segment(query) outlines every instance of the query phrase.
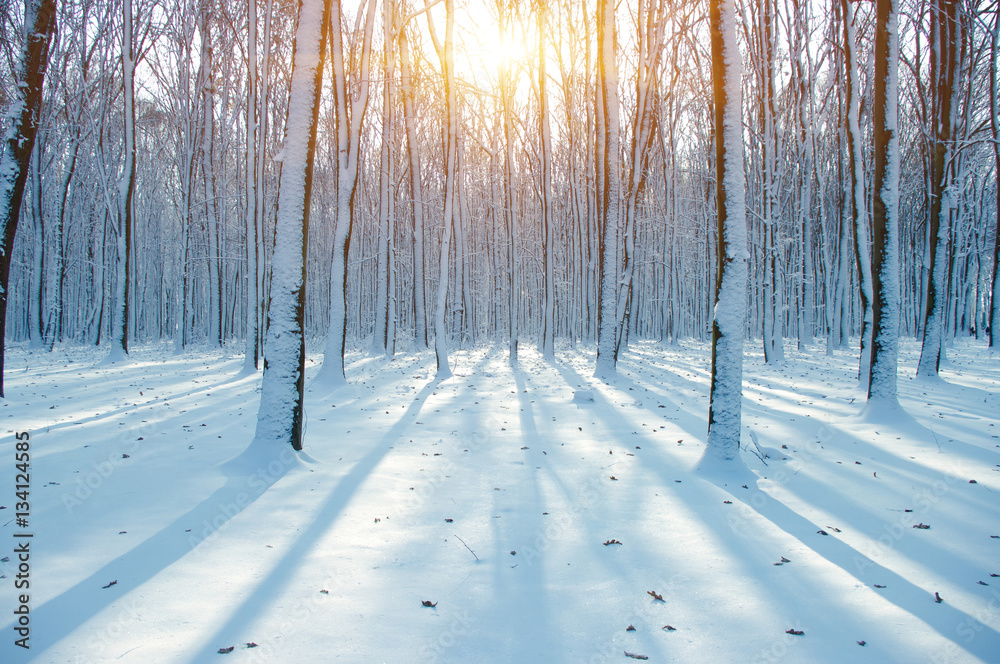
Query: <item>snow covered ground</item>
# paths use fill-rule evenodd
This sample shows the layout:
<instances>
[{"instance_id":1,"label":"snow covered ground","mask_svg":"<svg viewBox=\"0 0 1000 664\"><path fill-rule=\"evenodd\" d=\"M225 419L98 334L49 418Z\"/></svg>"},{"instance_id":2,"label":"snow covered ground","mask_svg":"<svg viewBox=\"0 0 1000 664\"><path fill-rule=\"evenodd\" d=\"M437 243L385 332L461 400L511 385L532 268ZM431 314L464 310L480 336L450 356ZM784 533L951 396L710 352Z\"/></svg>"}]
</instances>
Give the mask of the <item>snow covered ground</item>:
<instances>
[{"instance_id":1,"label":"snow covered ground","mask_svg":"<svg viewBox=\"0 0 1000 664\"><path fill-rule=\"evenodd\" d=\"M501 348L453 352L454 378L435 382L433 353L403 355L390 362L351 355L348 388L307 395L307 460L287 456L257 467L225 462L241 453L253 436L260 378L239 376L242 357L215 351L175 356L170 345L139 347L125 366L100 366L101 350L69 348L50 353L10 349L0 444L0 553L0 662L620 662L630 653L657 662L999 662L1000 646L1000 364L978 341L956 345L937 385L912 379L920 347L904 339L900 375L901 400L912 421L873 425L854 377L856 357L790 349L784 367L765 366L758 350L748 348L744 387L745 473L713 478L694 472L707 433L708 344L634 344L611 385L593 380L593 352L562 347L553 366L525 347L519 370L512 371ZM14 647L15 588L15 432L31 433L30 651Z\"/></svg>"}]
</instances>

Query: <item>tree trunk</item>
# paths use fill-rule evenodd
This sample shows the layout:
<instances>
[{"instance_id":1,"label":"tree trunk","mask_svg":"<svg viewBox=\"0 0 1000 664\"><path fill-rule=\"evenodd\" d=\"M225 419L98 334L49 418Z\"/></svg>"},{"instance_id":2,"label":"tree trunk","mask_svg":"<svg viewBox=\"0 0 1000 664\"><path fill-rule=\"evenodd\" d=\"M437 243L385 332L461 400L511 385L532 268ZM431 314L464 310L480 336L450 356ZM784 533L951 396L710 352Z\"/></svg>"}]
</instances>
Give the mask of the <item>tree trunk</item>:
<instances>
[{"instance_id":1,"label":"tree trunk","mask_svg":"<svg viewBox=\"0 0 1000 664\"><path fill-rule=\"evenodd\" d=\"M36 140L33 147L29 163L31 182L31 207L33 226L32 267L29 275L28 316L29 347L38 348L43 346L45 328L42 301L44 296L45 258L45 228L41 197L40 152L41 142Z\"/></svg>"},{"instance_id":2,"label":"tree trunk","mask_svg":"<svg viewBox=\"0 0 1000 664\"><path fill-rule=\"evenodd\" d=\"M1000 174L1000 104L998 104L998 79L997 72L1000 55L1000 10L995 15L991 38L990 73L990 109L995 173ZM991 300L989 314L989 347L995 349L1000 347L1000 291L1000 187L995 187L996 206L995 225L995 240L993 256L993 271Z\"/></svg>"},{"instance_id":3,"label":"tree trunk","mask_svg":"<svg viewBox=\"0 0 1000 664\"><path fill-rule=\"evenodd\" d=\"M621 230L621 178L619 161L620 139L618 76L616 57L617 44L615 22L615 6L612 0L598 0L598 82L597 91L602 119L599 137L599 206L600 228L599 248L598 337L595 376L605 379L616 373L617 354L616 350L619 318L617 308L619 257L618 248Z\"/></svg>"},{"instance_id":4,"label":"tree trunk","mask_svg":"<svg viewBox=\"0 0 1000 664\"><path fill-rule=\"evenodd\" d=\"M20 58L14 73L14 95L5 117L5 139L7 143L0 158L0 336L4 340L0 345L0 398L4 397L3 375L6 343L6 322L10 268L14 241L33 148L35 142L43 84L48 61L50 40L55 31L56 0L28 0L25 4L24 39Z\"/></svg>"},{"instance_id":5,"label":"tree trunk","mask_svg":"<svg viewBox=\"0 0 1000 664\"><path fill-rule=\"evenodd\" d=\"M447 345L446 312L450 247L455 211L455 192L458 173L458 148L457 143L458 121L458 103L454 67L453 44L454 18L454 0L445 0L447 14L445 40L443 46L439 51L444 77L447 121L446 135L445 190L438 285L435 312L435 348L437 363L437 378L442 379L449 378L452 374L449 366Z\"/></svg>"},{"instance_id":6,"label":"tree trunk","mask_svg":"<svg viewBox=\"0 0 1000 664\"><path fill-rule=\"evenodd\" d=\"M860 345L859 380L866 389L870 368L870 348L872 329L872 284L871 261L868 248L869 234L868 228L862 138L859 122L860 106L860 92L853 8L850 0L841 0L842 18L844 25L844 50L846 59L847 75L845 83L847 100L845 126L849 156L848 165L850 172L850 187L848 207L853 221L855 255L860 279L860 298L863 318Z\"/></svg>"},{"instance_id":7,"label":"tree trunk","mask_svg":"<svg viewBox=\"0 0 1000 664\"><path fill-rule=\"evenodd\" d=\"M707 446L704 459L731 460L738 458L741 428L742 372L743 337L745 333L747 281L747 238L746 234L741 102L741 61L735 32L736 20L733 0L710 0L710 18L715 124L718 239L717 252L718 273L715 292L715 308L712 327L711 379Z\"/></svg>"},{"instance_id":8,"label":"tree trunk","mask_svg":"<svg viewBox=\"0 0 1000 664\"><path fill-rule=\"evenodd\" d=\"M548 8L546 3L538 3L536 7L538 32L538 82L539 128L541 148L540 161L540 200L541 206L543 274L543 294L542 349L543 358L548 361L554 361L554 328L555 282L554 271L553 220L550 200L552 184L551 179L551 138L546 83L546 62L547 16Z\"/></svg>"},{"instance_id":9,"label":"tree trunk","mask_svg":"<svg viewBox=\"0 0 1000 664\"><path fill-rule=\"evenodd\" d=\"M929 227L929 276L927 290L923 342L916 375L927 378L938 376L944 338L945 318L947 310L947 282L950 274L949 241L951 233L950 214L955 202L950 179L955 124L954 95L957 78L958 4L956 0L934 0L931 11L932 29L931 66L933 80L934 102L933 106L934 128L932 140Z\"/></svg>"},{"instance_id":10,"label":"tree trunk","mask_svg":"<svg viewBox=\"0 0 1000 664\"><path fill-rule=\"evenodd\" d=\"M264 137L258 130L259 109L257 76L258 72L257 49L257 0L248 0L248 47L247 51L248 67L248 81L246 103L245 196L245 239L247 266L245 274L246 294L246 326L244 372L255 373L259 365L260 350L259 339L259 305L258 274L260 262L259 250L261 239L258 234L257 188L264 185L258 180L257 163L257 141L263 142Z\"/></svg>"},{"instance_id":11,"label":"tree trunk","mask_svg":"<svg viewBox=\"0 0 1000 664\"><path fill-rule=\"evenodd\" d=\"M876 0L875 74L873 108L874 136L873 219L874 252L873 261L873 337L868 395L868 412L882 415L899 410L897 392L898 338L900 308L898 218L899 149L898 126L898 86L897 67L899 55L898 28L896 0Z\"/></svg>"},{"instance_id":12,"label":"tree trunk","mask_svg":"<svg viewBox=\"0 0 1000 664\"><path fill-rule=\"evenodd\" d=\"M136 167L134 91L134 72L135 60L133 41L132 10L132 0L123 0L123 20L122 55L124 99L125 104L124 115L125 128L124 135L124 166L118 182L116 241L116 292L112 322L112 343L108 361L117 362L128 356L129 348L130 293L131 277L133 206Z\"/></svg>"},{"instance_id":13,"label":"tree trunk","mask_svg":"<svg viewBox=\"0 0 1000 664\"><path fill-rule=\"evenodd\" d=\"M282 167L282 180L279 188L266 356L256 432L251 447L273 449L274 443L289 444L296 450L302 450L302 438L305 359L304 320L306 276L306 255L315 150L322 86L322 64L330 15L329 3L322 0L300 0L295 41Z\"/></svg>"},{"instance_id":14,"label":"tree trunk","mask_svg":"<svg viewBox=\"0 0 1000 664\"><path fill-rule=\"evenodd\" d=\"M411 206L413 221L413 261L415 337L417 348L427 348L428 344L425 285L425 271L423 191L421 178L420 151L416 130L414 100L410 59L410 50L406 27L400 29L399 41L400 61L400 83L404 112L404 119L409 167Z\"/></svg>"}]
</instances>

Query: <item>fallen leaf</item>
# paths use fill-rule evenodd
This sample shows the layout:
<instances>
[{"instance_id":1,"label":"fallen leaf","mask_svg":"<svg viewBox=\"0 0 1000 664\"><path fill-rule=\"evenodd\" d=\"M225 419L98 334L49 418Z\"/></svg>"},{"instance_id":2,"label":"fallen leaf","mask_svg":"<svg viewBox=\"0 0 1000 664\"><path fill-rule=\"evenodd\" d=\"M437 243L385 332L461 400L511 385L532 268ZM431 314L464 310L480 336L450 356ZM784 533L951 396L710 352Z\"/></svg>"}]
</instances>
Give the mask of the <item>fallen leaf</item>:
<instances>
[{"instance_id":1,"label":"fallen leaf","mask_svg":"<svg viewBox=\"0 0 1000 664\"><path fill-rule=\"evenodd\" d=\"M254 642L247 642L246 645L247 648L252 648L259 647L257 646L259 645Z\"/></svg>"},{"instance_id":2,"label":"fallen leaf","mask_svg":"<svg viewBox=\"0 0 1000 664\"><path fill-rule=\"evenodd\" d=\"M804 631L800 630L793 629L789 629L785 631L788 634L798 636L804 635Z\"/></svg>"},{"instance_id":3,"label":"fallen leaf","mask_svg":"<svg viewBox=\"0 0 1000 664\"><path fill-rule=\"evenodd\" d=\"M621 545L622 543L619 541L615 539L611 539L603 543L604 546L615 544Z\"/></svg>"},{"instance_id":4,"label":"fallen leaf","mask_svg":"<svg viewBox=\"0 0 1000 664\"><path fill-rule=\"evenodd\" d=\"M938 603L942 603L944 599L940 596L938 592L935 592L935 602Z\"/></svg>"},{"instance_id":5,"label":"fallen leaf","mask_svg":"<svg viewBox=\"0 0 1000 664\"><path fill-rule=\"evenodd\" d=\"M874 583L874 587L880 589L887 587L885 585L875 584Z\"/></svg>"},{"instance_id":6,"label":"fallen leaf","mask_svg":"<svg viewBox=\"0 0 1000 664\"><path fill-rule=\"evenodd\" d=\"M648 656L627 652L629 651L624 651L624 653L627 657L638 660L649 660Z\"/></svg>"},{"instance_id":7,"label":"fallen leaf","mask_svg":"<svg viewBox=\"0 0 1000 664\"><path fill-rule=\"evenodd\" d=\"M102 589L106 589L111 587L117 584L117 580L113 580L108 584L104 586L102 586Z\"/></svg>"},{"instance_id":8,"label":"fallen leaf","mask_svg":"<svg viewBox=\"0 0 1000 664\"><path fill-rule=\"evenodd\" d=\"M666 625L661 629L668 631L676 631L676 628L670 625Z\"/></svg>"},{"instance_id":9,"label":"fallen leaf","mask_svg":"<svg viewBox=\"0 0 1000 664\"><path fill-rule=\"evenodd\" d=\"M422 606L432 608L437 606L437 602L432 602L428 600L423 600L422 602Z\"/></svg>"},{"instance_id":10,"label":"fallen leaf","mask_svg":"<svg viewBox=\"0 0 1000 664\"><path fill-rule=\"evenodd\" d=\"M930 529L930 526L926 524L920 523L915 525L914 524L913 528L920 529Z\"/></svg>"},{"instance_id":11,"label":"fallen leaf","mask_svg":"<svg viewBox=\"0 0 1000 664\"><path fill-rule=\"evenodd\" d=\"M629 631L636 631L636 628L632 625L630 624L626 629L627 633Z\"/></svg>"},{"instance_id":12,"label":"fallen leaf","mask_svg":"<svg viewBox=\"0 0 1000 664\"><path fill-rule=\"evenodd\" d=\"M217 651L219 655L220 654L227 654L233 652L235 648L235 646L231 646L226 648L221 648Z\"/></svg>"},{"instance_id":13,"label":"fallen leaf","mask_svg":"<svg viewBox=\"0 0 1000 664\"><path fill-rule=\"evenodd\" d=\"M824 536L828 536L828 533L823 530L818 530L817 533L820 534Z\"/></svg>"},{"instance_id":14,"label":"fallen leaf","mask_svg":"<svg viewBox=\"0 0 1000 664\"><path fill-rule=\"evenodd\" d=\"M864 640L860 640L862 641L857 641L857 644L860 646L864 646L866 645L866 641Z\"/></svg>"},{"instance_id":15,"label":"fallen leaf","mask_svg":"<svg viewBox=\"0 0 1000 664\"><path fill-rule=\"evenodd\" d=\"M326 589L321 589L319 592L322 594L329 594L329 591Z\"/></svg>"},{"instance_id":16,"label":"fallen leaf","mask_svg":"<svg viewBox=\"0 0 1000 664\"><path fill-rule=\"evenodd\" d=\"M647 591L647 594L654 598L654 600L660 601L662 602L664 601L662 595L658 594L654 591L650 590L652 591Z\"/></svg>"}]
</instances>

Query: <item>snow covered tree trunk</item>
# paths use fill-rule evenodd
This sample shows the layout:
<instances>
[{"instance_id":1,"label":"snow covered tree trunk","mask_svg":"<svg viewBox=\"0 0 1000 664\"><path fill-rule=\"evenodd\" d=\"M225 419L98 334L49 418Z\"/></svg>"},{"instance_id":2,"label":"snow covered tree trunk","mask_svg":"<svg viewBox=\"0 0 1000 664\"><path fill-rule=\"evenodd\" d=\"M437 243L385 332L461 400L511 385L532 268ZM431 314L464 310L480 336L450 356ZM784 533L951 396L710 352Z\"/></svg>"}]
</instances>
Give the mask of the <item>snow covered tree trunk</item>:
<instances>
[{"instance_id":1,"label":"snow covered tree trunk","mask_svg":"<svg viewBox=\"0 0 1000 664\"><path fill-rule=\"evenodd\" d=\"M255 307L257 311L256 326L257 339L256 344L260 357L266 351L263 347L265 322L264 303L266 297L265 284L266 260L267 256L264 231L265 203L265 168L267 139L269 127L268 101L270 97L270 58L272 38L272 21L274 0L267 0L264 18L264 44L269 45L264 50L259 79L259 89L257 95L259 101L258 112L258 135L256 163L256 211L255 220L259 259L255 275L256 281L256 302Z\"/></svg>"},{"instance_id":2,"label":"snow covered tree trunk","mask_svg":"<svg viewBox=\"0 0 1000 664\"><path fill-rule=\"evenodd\" d=\"M853 221L855 255L860 277L860 298L863 315L860 347L859 380L865 387L870 373L870 348L872 329L872 286L871 261L868 245L869 232L868 227L862 137L859 123L860 105L860 90L853 8L850 0L841 0L842 18L844 25L844 49L847 72L845 81L846 97L846 113L845 124L848 153L848 166L850 173L850 187L848 207Z\"/></svg>"},{"instance_id":3,"label":"snow covered tree trunk","mask_svg":"<svg viewBox=\"0 0 1000 664\"><path fill-rule=\"evenodd\" d=\"M119 361L128 356L131 276L133 205L136 165L134 91L134 76L135 58L133 42L132 0L123 0L122 65L123 69L124 109L124 164L117 188L116 292L112 322L112 342L108 360Z\"/></svg>"},{"instance_id":4,"label":"snow covered tree trunk","mask_svg":"<svg viewBox=\"0 0 1000 664\"><path fill-rule=\"evenodd\" d=\"M37 120L45 74L48 63L49 47L56 23L56 0L27 0L25 4L24 39L19 61L14 70L13 96L2 119L4 147L0 157L0 337L3 341L0 345L0 398L4 397L3 377L6 341L6 325L9 279L13 246L28 174L30 160L37 133Z\"/></svg>"},{"instance_id":5,"label":"snow covered tree trunk","mask_svg":"<svg viewBox=\"0 0 1000 664\"><path fill-rule=\"evenodd\" d=\"M457 143L458 121L458 102L454 66L453 43L454 21L454 0L445 0L447 16L444 46L439 51L444 77L446 101L446 124L445 193L443 211L443 223L439 267L439 276L435 312L435 350L437 362L437 377L442 380L452 375L448 359L447 329L445 321L446 317L450 246L455 212L456 182L458 175L458 147Z\"/></svg>"},{"instance_id":6,"label":"snow covered tree trunk","mask_svg":"<svg viewBox=\"0 0 1000 664\"><path fill-rule=\"evenodd\" d=\"M990 109L995 173L1000 173L1000 104L998 104L998 79L997 72L1000 55L1000 10L995 15L991 37L990 68ZM1000 291L1000 187L995 187L996 208L995 223L995 240L993 256L993 272L989 314L989 347L995 349L1000 347Z\"/></svg>"},{"instance_id":7,"label":"snow covered tree trunk","mask_svg":"<svg viewBox=\"0 0 1000 664\"><path fill-rule=\"evenodd\" d=\"M801 274L798 281L801 289L798 318L798 343L800 349L811 342L815 333L815 280L813 262L813 183L816 169L814 149L815 135L814 127L815 119L812 106L813 66L808 39L809 31L809 7L796 2L793 9L794 27L790 30L792 58L797 80L796 91L800 142L799 153L802 162L799 169L799 227L801 231L799 249Z\"/></svg>"},{"instance_id":8,"label":"snow covered tree trunk","mask_svg":"<svg viewBox=\"0 0 1000 664\"><path fill-rule=\"evenodd\" d=\"M323 0L300 0L292 66L291 85L282 158L282 176L279 190L267 339L267 348L256 432L251 447L273 450L274 443L289 444L296 450L302 450L304 373L305 367L304 317L306 267L305 263L316 139L322 87L322 64L330 15L330 5Z\"/></svg>"},{"instance_id":9,"label":"snow covered tree trunk","mask_svg":"<svg viewBox=\"0 0 1000 664\"><path fill-rule=\"evenodd\" d=\"M632 126L632 138L627 182L624 187L624 233L622 273L618 289L618 301L616 307L618 318L617 336L614 355L616 361L627 347L627 339L630 332L635 332L638 308L635 304L633 287L635 279L636 253L635 243L639 198L643 191L649 170L648 155L655 136L655 104L659 79L659 67L664 41L666 20L663 16L663 3L647 4L646 0L640 0L637 10L637 23L639 27L637 38L638 62L635 87L635 108Z\"/></svg>"},{"instance_id":10,"label":"snow covered tree trunk","mask_svg":"<svg viewBox=\"0 0 1000 664\"><path fill-rule=\"evenodd\" d=\"M736 36L736 18L733 0L710 0L709 15L710 19L713 85L715 109L718 247L718 270L712 331L711 378L708 434L705 458L730 460L738 458L741 424L743 338L745 334L747 289L748 285L747 264L748 259L745 208L741 99L742 63Z\"/></svg>"},{"instance_id":11,"label":"snow covered tree trunk","mask_svg":"<svg viewBox=\"0 0 1000 664\"><path fill-rule=\"evenodd\" d=\"M761 0L761 13L759 26L761 55L760 71L762 152L763 165L762 204L762 215L765 237L764 249L765 271L763 287L763 317L764 321L763 342L765 361L769 363L784 361L783 332L784 290L779 258L782 250L776 239L779 209L778 200L778 189L780 185L778 173L778 139L776 126L774 78L774 26L776 19L772 0Z\"/></svg>"},{"instance_id":12,"label":"snow covered tree trunk","mask_svg":"<svg viewBox=\"0 0 1000 664\"><path fill-rule=\"evenodd\" d=\"M347 312L347 266L350 236L353 224L354 200L357 185L361 130L370 91L369 81L370 59L376 4L374 0L368 0L360 59L359 83L354 91L348 82L341 23L341 0L332 0L331 48L336 106L335 118L337 133L337 167L336 212L330 279L330 318L323 363L316 379L332 385L345 383L344 364Z\"/></svg>"},{"instance_id":13,"label":"snow covered tree trunk","mask_svg":"<svg viewBox=\"0 0 1000 664\"><path fill-rule=\"evenodd\" d=\"M409 162L409 171L411 206L413 221L413 270L414 292L415 339L418 348L426 348L428 344L425 285L425 271L423 189L421 178L420 153L416 129L414 99L412 84L412 70L410 60L410 48L405 25L399 34L400 68L400 83L404 112L404 122L407 141L407 154Z\"/></svg>"},{"instance_id":14,"label":"snow covered tree trunk","mask_svg":"<svg viewBox=\"0 0 1000 664\"><path fill-rule=\"evenodd\" d=\"M258 274L260 261L259 248L262 240L257 231L258 216L257 201L257 188L263 184L258 180L257 165L257 142L264 139L263 135L258 133L258 119L259 115L257 81L258 64L257 57L257 0L248 0L248 32L247 41L248 79L246 103L245 196L245 239L247 266L245 275L246 295L246 328L244 370L249 373L255 372L259 365L260 350L259 341L259 305Z\"/></svg>"},{"instance_id":15,"label":"snow covered tree trunk","mask_svg":"<svg viewBox=\"0 0 1000 664\"><path fill-rule=\"evenodd\" d=\"M518 362L519 310L519 235L517 219L514 208L514 129L512 111L513 84L511 80L510 67L505 64L501 76L501 88L504 122L504 211L507 241L507 253L509 282L507 291L508 299L508 345L509 361L513 366Z\"/></svg>"},{"instance_id":16,"label":"snow covered tree trunk","mask_svg":"<svg viewBox=\"0 0 1000 664\"><path fill-rule=\"evenodd\" d=\"M929 240L929 276L927 290L923 343L916 374L921 377L936 377L939 371L947 306L947 280L950 272L949 241L951 234L950 214L954 203L950 175L952 171L953 143L955 128L954 100L957 80L958 0L933 0L931 11L932 24L931 63L934 104L930 183Z\"/></svg>"},{"instance_id":17,"label":"snow covered tree trunk","mask_svg":"<svg viewBox=\"0 0 1000 664\"><path fill-rule=\"evenodd\" d=\"M536 6L538 33L538 82L539 128L541 148L540 161L540 188L541 216L543 243L542 249L543 265L543 317L542 348L543 358L550 361L554 360L554 329L555 283L554 269L555 259L553 241L554 230L550 199L552 186L551 177L551 137L546 85L546 53L545 42L548 37L546 16L548 11L546 3L542 2Z\"/></svg>"},{"instance_id":18,"label":"snow covered tree trunk","mask_svg":"<svg viewBox=\"0 0 1000 664\"><path fill-rule=\"evenodd\" d=\"M41 142L36 140L33 147L29 163L31 181L32 219L33 223L32 268L29 276L28 311L28 323L29 347L36 348L42 347L44 339L44 326L42 300L45 263L45 228L43 212L41 207L40 146Z\"/></svg>"},{"instance_id":19,"label":"snow covered tree trunk","mask_svg":"<svg viewBox=\"0 0 1000 664\"><path fill-rule=\"evenodd\" d=\"M378 242L376 261L375 325L370 352L374 356L391 356L389 350L392 344L389 338L390 319L393 315L390 309L390 273L393 269L391 258L391 241L394 230L393 191L395 181L393 165L392 128L394 114L392 90L395 65L394 4L389 0L384 0L383 5L383 42L384 48L382 128L379 179Z\"/></svg>"},{"instance_id":20,"label":"snow covered tree trunk","mask_svg":"<svg viewBox=\"0 0 1000 664\"><path fill-rule=\"evenodd\" d=\"M619 162L620 138L618 75L616 56L615 6L612 0L598 0L598 79L597 94L601 117L598 154L600 235L599 244L598 337L595 376L606 378L616 373L617 356L616 351L619 318L617 308L619 243L621 231L621 178Z\"/></svg>"},{"instance_id":21,"label":"snow covered tree trunk","mask_svg":"<svg viewBox=\"0 0 1000 664\"><path fill-rule=\"evenodd\" d=\"M900 309L898 216L899 150L898 125L898 69L899 50L896 0L876 0L875 73L873 107L874 137L873 220L874 253L873 260L873 336L868 395L868 410L873 413L899 410L897 391L898 339Z\"/></svg>"},{"instance_id":22,"label":"snow covered tree trunk","mask_svg":"<svg viewBox=\"0 0 1000 664\"><path fill-rule=\"evenodd\" d=\"M200 77L203 119L201 157L204 182L208 280L208 330L207 339L210 345L220 346L222 341L222 282L219 241L219 215L216 204L217 198L214 155L216 150L214 87L214 55L210 27L209 5L204 4L199 15L199 30L201 34L201 60L202 76Z\"/></svg>"}]
</instances>

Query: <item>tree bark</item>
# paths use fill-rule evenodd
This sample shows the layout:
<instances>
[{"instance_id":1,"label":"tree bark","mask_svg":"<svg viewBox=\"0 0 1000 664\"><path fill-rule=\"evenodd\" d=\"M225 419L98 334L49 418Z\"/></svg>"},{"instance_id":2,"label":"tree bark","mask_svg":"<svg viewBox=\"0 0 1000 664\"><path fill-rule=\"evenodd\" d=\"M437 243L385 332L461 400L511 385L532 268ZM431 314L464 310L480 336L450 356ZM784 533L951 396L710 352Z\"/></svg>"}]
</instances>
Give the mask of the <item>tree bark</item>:
<instances>
[{"instance_id":1,"label":"tree bark","mask_svg":"<svg viewBox=\"0 0 1000 664\"><path fill-rule=\"evenodd\" d=\"M615 5L613 0L598 0L598 81L597 92L602 121L598 141L600 145L597 157L599 161L599 210L600 221L599 244L598 337L595 376L606 379L616 373L618 316L618 263L621 228L621 177L619 160L620 138L618 75L616 56L617 46L615 20Z\"/></svg>"},{"instance_id":2,"label":"tree bark","mask_svg":"<svg viewBox=\"0 0 1000 664\"><path fill-rule=\"evenodd\" d=\"M932 115L934 127L931 145L932 149L930 182L929 239L928 251L930 260L925 312L923 342L916 374L921 377L936 377L939 371L947 309L947 283L950 273L949 241L951 234L950 214L955 204L950 176L955 126L954 101L957 78L958 4L956 0L934 0L931 10L932 24L931 61L934 99Z\"/></svg>"},{"instance_id":3,"label":"tree bark","mask_svg":"<svg viewBox=\"0 0 1000 664\"><path fill-rule=\"evenodd\" d=\"M256 432L251 447L273 449L274 443L289 444L296 450L302 450L305 357L304 322L306 275L306 256L316 141L322 86L322 62L326 48L326 38L330 15L330 4L324 0L300 0L294 50L285 140L282 152L282 180L279 188L266 356Z\"/></svg>"},{"instance_id":4,"label":"tree bark","mask_svg":"<svg viewBox=\"0 0 1000 664\"><path fill-rule=\"evenodd\" d=\"M19 62L14 73L13 98L3 119L6 143L0 161L0 336L4 340L0 345L0 398L4 397L3 377L6 343L6 322L11 258L29 167L30 160L35 141L45 73L48 65L49 47L56 24L56 0L28 0L25 4L24 39Z\"/></svg>"},{"instance_id":5,"label":"tree bark","mask_svg":"<svg viewBox=\"0 0 1000 664\"><path fill-rule=\"evenodd\" d=\"M865 387L870 371L870 349L872 329L872 269L868 245L869 237L862 140L859 121L860 107L860 90L853 8L850 0L841 0L842 18L844 25L844 48L847 72L845 84L847 96L845 126L849 154L848 165L850 176L849 208L852 220L854 248L860 280L860 298L863 320L860 343L859 379Z\"/></svg>"},{"instance_id":6,"label":"tree bark","mask_svg":"<svg viewBox=\"0 0 1000 664\"><path fill-rule=\"evenodd\" d=\"M738 458L741 424L743 338L745 334L748 254L746 229L741 104L741 64L735 29L736 20L733 0L710 0L709 10L715 116L717 229L718 233L717 257L718 271L715 293L715 308L712 326L711 376L708 435L705 459L730 460Z\"/></svg>"},{"instance_id":7,"label":"tree bark","mask_svg":"<svg viewBox=\"0 0 1000 664\"><path fill-rule=\"evenodd\" d=\"M868 412L884 415L899 409L897 390L898 338L900 307L898 217L899 149L898 126L898 85L897 68L899 56L898 27L896 0L876 0L875 73L873 107L874 136L873 217L874 252L873 261L873 336L868 395Z\"/></svg>"}]
</instances>

